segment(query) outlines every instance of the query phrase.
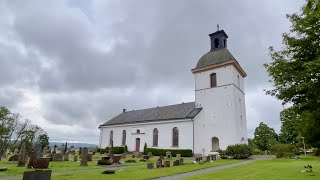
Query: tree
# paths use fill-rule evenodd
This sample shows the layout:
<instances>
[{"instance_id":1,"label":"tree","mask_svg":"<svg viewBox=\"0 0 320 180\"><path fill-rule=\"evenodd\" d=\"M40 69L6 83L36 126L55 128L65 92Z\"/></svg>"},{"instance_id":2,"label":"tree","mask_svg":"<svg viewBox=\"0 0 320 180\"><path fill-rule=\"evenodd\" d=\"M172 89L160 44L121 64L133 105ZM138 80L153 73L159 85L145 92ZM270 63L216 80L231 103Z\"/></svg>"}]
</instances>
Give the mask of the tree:
<instances>
[{"instance_id":1,"label":"tree","mask_svg":"<svg viewBox=\"0 0 320 180\"><path fill-rule=\"evenodd\" d=\"M298 136L299 134L297 126L301 120L299 115L295 113L295 110L291 108L290 108L283 110L280 114L280 119L282 123L281 130L280 129L279 140L282 142L280 143L291 144L296 144L298 141Z\"/></svg>"},{"instance_id":2,"label":"tree","mask_svg":"<svg viewBox=\"0 0 320 180\"><path fill-rule=\"evenodd\" d=\"M278 136L275 132L273 128L268 127L267 125L262 122L261 122L257 128L255 129L254 136L254 141L258 148L259 149L263 151L267 151L266 150L270 151L273 144L276 144L278 137Z\"/></svg>"},{"instance_id":3,"label":"tree","mask_svg":"<svg viewBox=\"0 0 320 180\"><path fill-rule=\"evenodd\" d=\"M38 139L40 140L38 140L42 145L42 147L48 146L49 144L49 138L46 132L42 133L44 134L40 134Z\"/></svg>"},{"instance_id":4,"label":"tree","mask_svg":"<svg viewBox=\"0 0 320 180\"><path fill-rule=\"evenodd\" d=\"M9 143L10 143L11 137L14 130L15 123L15 119L12 113L5 107L1 106L0 109L0 158L1 158L3 151L7 148Z\"/></svg>"},{"instance_id":5,"label":"tree","mask_svg":"<svg viewBox=\"0 0 320 180\"><path fill-rule=\"evenodd\" d=\"M290 105L295 116L300 118L301 120L297 125L300 132L307 142L315 146L320 146L320 141L318 137L320 137L320 70L320 0L310 0L303 6L301 14L294 13L286 17L291 21L292 25L289 33L283 33L283 43L285 46L283 50L277 51L272 47L270 47L270 53L272 62L264 65L272 79L274 89L267 91L267 94L271 95L283 101L283 104L287 104Z\"/></svg>"}]
</instances>

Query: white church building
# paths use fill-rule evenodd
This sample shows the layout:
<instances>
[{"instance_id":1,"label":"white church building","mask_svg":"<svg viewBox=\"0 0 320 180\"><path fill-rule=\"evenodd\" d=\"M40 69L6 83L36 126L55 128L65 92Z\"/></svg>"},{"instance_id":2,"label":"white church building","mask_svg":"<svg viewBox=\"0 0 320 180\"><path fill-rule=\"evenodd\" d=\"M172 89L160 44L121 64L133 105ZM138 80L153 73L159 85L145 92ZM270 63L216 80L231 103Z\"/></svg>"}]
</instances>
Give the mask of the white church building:
<instances>
[{"instance_id":1,"label":"white church building","mask_svg":"<svg viewBox=\"0 0 320 180\"><path fill-rule=\"evenodd\" d=\"M144 144L146 143L148 147L166 149L191 149L193 153L202 154L208 154L215 152L219 149L225 149L228 145L244 143L247 143L247 130L244 85L244 79L247 75L240 65L227 48L227 35L223 30L219 30L209 35L211 40L211 50L200 58L195 68L191 70L195 78L195 102L185 103L146 109L127 111L124 109L122 113L111 119L99 126L100 133L99 148L104 148L108 146L122 146L127 145L129 151L143 151Z\"/></svg>"}]
</instances>

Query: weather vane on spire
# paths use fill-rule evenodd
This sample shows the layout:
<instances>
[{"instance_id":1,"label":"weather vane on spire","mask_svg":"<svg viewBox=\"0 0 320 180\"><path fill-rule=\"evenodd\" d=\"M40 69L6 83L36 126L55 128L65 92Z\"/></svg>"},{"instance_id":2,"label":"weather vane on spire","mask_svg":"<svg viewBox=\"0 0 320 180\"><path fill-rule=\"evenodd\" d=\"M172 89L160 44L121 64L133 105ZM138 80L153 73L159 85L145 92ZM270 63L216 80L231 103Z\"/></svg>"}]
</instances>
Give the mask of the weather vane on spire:
<instances>
[{"instance_id":1,"label":"weather vane on spire","mask_svg":"<svg viewBox=\"0 0 320 180\"><path fill-rule=\"evenodd\" d=\"M219 31L219 24L217 24L217 31Z\"/></svg>"}]
</instances>

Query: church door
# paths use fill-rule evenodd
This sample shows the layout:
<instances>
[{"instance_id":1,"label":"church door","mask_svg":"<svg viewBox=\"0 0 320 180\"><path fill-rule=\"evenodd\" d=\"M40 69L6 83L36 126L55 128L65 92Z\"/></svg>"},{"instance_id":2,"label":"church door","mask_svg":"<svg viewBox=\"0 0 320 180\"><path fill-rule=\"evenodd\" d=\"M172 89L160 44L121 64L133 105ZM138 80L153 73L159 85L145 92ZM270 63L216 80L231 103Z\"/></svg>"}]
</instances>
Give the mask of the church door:
<instances>
[{"instance_id":1,"label":"church door","mask_svg":"<svg viewBox=\"0 0 320 180\"><path fill-rule=\"evenodd\" d=\"M139 152L140 152L140 138L136 138L136 151Z\"/></svg>"}]
</instances>

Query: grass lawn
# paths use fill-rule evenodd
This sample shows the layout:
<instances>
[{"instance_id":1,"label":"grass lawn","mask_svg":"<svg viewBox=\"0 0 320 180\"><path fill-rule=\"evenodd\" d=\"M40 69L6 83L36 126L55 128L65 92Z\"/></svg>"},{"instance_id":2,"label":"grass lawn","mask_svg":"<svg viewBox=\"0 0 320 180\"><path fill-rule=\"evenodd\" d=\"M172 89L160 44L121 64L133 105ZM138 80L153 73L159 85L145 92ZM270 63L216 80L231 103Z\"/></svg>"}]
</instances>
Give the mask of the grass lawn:
<instances>
[{"instance_id":1,"label":"grass lawn","mask_svg":"<svg viewBox=\"0 0 320 180\"><path fill-rule=\"evenodd\" d=\"M190 163L182 166L178 166L167 168L161 168L147 169L145 165L145 167L139 167L126 169L122 169L116 170L116 174L106 175L108 174L101 174L102 171L87 172L67 173L69 174L54 175L52 176L52 180L86 180L91 178L92 179L98 180L107 179L133 179L131 180L147 179L161 177L176 174L192 171L205 168L240 162L240 160L218 160L212 163L206 163L199 165L192 164Z\"/></svg>"},{"instance_id":2,"label":"grass lawn","mask_svg":"<svg viewBox=\"0 0 320 180\"><path fill-rule=\"evenodd\" d=\"M299 160L285 159L263 160L253 162L249 164L244 165L211 173L207 173L186 178L185 180L211 179L220 180L230 179L245 180L255 180L259 179L270 180L278 179L285 180L293 180L291 179L297 180L316 179L320 179L320 159L312 156L306 156L308 157L303 157ZM313 173L302 173L301 170L304 170L304 168L307 164L311 164L313 167ZM314 174L316 176L309 176L310 174Z\"/></svg>"}]
</instances>

